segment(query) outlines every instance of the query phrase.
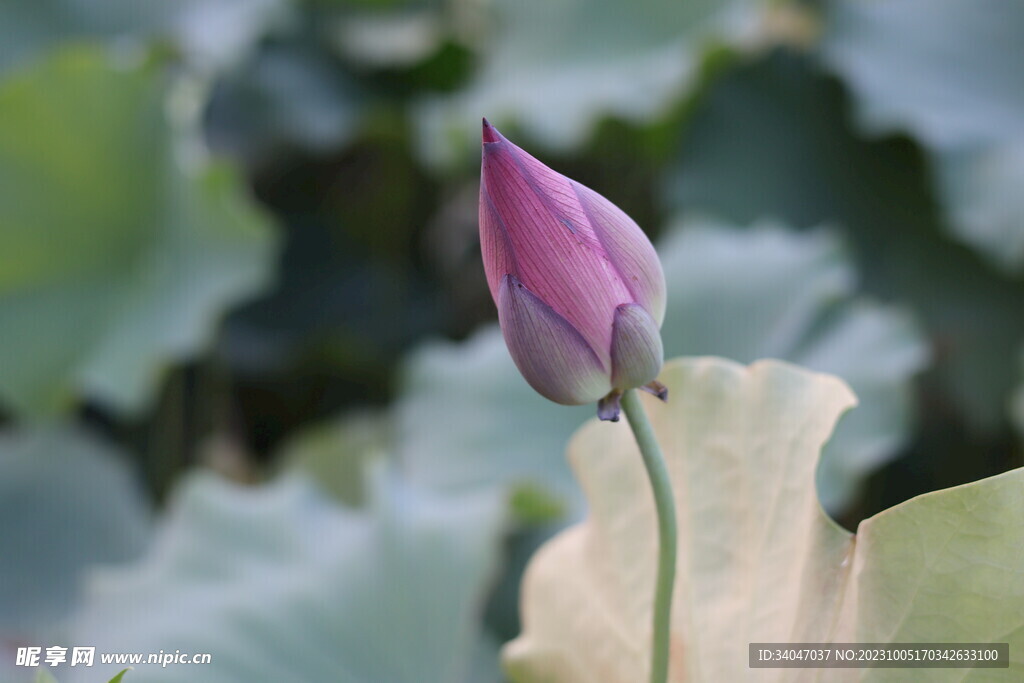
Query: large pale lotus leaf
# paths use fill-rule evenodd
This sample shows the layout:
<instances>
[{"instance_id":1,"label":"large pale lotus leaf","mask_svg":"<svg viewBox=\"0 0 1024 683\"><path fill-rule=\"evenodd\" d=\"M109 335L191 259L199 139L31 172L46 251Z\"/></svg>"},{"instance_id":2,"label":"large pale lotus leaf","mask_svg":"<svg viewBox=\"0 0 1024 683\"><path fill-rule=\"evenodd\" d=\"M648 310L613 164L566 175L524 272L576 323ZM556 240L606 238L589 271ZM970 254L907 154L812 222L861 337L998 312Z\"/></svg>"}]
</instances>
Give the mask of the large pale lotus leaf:
<instances>
[{"instance_id":1,"label":"large pale lotus leaf","mask_svg":"<svg viewBox=\"0 0 1024 683\"><path fill-rule=\"evenodd\" d=\"M1024 264L1024 203L1018 190L1024 169L1024 52L1020 48L1020 32L1024 22L1024 3L989 0L968 3L961 0L891 0L884 2L833 0L827 4L826 30L820 51L825 62L846 81L854 93L861 122L871 132L908 132L919 138L930 153L935 169L935 184L955 234L1001 267L1018 271Z\"/></svg>"},{"instance_id":2,"label":"large pale lotus leaf","mask_svg":"<svg viewBox=\"0 0 1024 683\"><path fill-rule=\"evenodd\" d=\"M488 30L476 29L475 34L485 36L479 47L482 64L471 83L456 93L422 102L415 120L420 123L424 155L437 162L463 156L475 148L480 117L486 115L497 125L516 124L533 139L552 148L568 149L581 143L601 116L615 115L635 120L645 119L663 112L689 83L703 52L712 41L735 39L750 32L761 3L756 0L674 2L670 0L640 0L628 4L612 0L528 0L496 0L485 7Z\"/></svg>"},{"instance_id":3,"label":"large pale lotus leaf","mask_svg":"<svg viewBox=\"0 0 1024 683\"><path fill-rule=\"evenodd\" d=\"M347 683L421 683L428 680L449 683L481 681L497 679L492 644L479 641L477 623L496 560L503 523L502 498L487 491L443 499L415 489L377 468L370 481L367 507L355 510L336 505L303 477L289 475L263 486L243 487L207 474L190 476L175 493L149 553L138 563L98 572L91 580L85 604L69 624L68 641L96 645L99 651L155 651L209 652L213 662L195 676L211 683L250 681L341 681ZM130 677L139 682L183 680L181 668L137 665ZM60 680L91 682L116 673L116 667L102 668L67 668Z\"/></svg>"},{"instance_id":4,"label":"large pale lotus leaf","mask_svg":"<svg viewBox=\"0 0 1024 683\"><path fill-rule=\"evenodd\" d=\"M17 413L36 414L67 410L83 395L123 412L139 411L150 402L166 365L198 352L210 338L222 310L263 288L269 276L276 243L270 226L228 168L216 166L184 170L175 157L159 71L145 67L114 68L100 52L81 49L60 53L30 68L8 76L0 88L0 304L0 326L5 332L0 354L0 398Z\"/></svg>"},{"instance_id":5,"label":"large pale lotus leaf","mask_svg":"<svg viewBox=\"0 0 1024 683\"><path fill-rule=\"evenodd\" d=\"M665 456L675 492L680 539L672 624L671 681L821 680L821 671L784 669L752 672L746 662L749 642L1010 642L1011 671L948 670L942 680L1010 680L1024 673L1024 521L1024 469L916 498L862 522L855 536L838 527L821 511L813 481L821 450L840 416L856 402L851 390L838 379L774 361L762 361L748 367L713 358L679 359L667 365L660 379L670 387L670 403L645 402ZM642 463L627 425L590 422L574 438L568 454L590 504L590 517L543 546L527 569L522 606L525 631L505 649L506 667L514 681L635 683L646 679L656 538L653 507ZM900 670L864 669L833 672L826 680L908 680Z\"/></svg>"},{"instance_id":6,"label":"large pale lotus leaf","mask_svg":"<svg viewBox=\"0 0 1024 683\"><path fill-rule=\"evenodd\" d=\"M836 510L846 503L868 472L892 455L904 439L911 415L910 381L928 356L920 332L904 312L857 296L855 272L834 233L798 234L767 223L745 230L705 221L692 221L672 226L659 249L668 285L668 309L662 330L666 356L712 353L747 362L766 357L781 358L840 375L864 397L865 406L842 425L820 471L819 489L826 505ZM489 483L535 483L557 497L576 502L578 493L561 453L572 432L594 408L556 408L534 393L518 374L498 330L488 328L462 344L431 344L415 352L406 368L403 394L398 403L399 451L411 476L433 487L453 491Z\"/></svg>"},{"instance_id":7,"label":"large pale lotus leaf","mask_svg":"<svg viewBox=\"0 0 1024 683\"><path fill-rule=\"evenodd\" d=\"M1024 333L1024 316L1020 315L1024 283L999 274L977 253L946 237L929 183L929 173L917 148L903 139L866 140L854 130L848 114L850 103L839 84L822 74L807 57L779 51L722 74L693 113L685 135L667 197L668 204L692 211L707 211L741 223L771 215L798 229L828 224L840 229L858 266L862 290L879 298L909 307L938 351L929 380L932 392L976 430L989 432L1001 427L1014 377L1007 369L1014 361ZM866 408L876 402L855 385ZM884 7L886 2L864 2L864 7ZM819 368L845 376L835 368Z\"/></svg>"}]
</instances>

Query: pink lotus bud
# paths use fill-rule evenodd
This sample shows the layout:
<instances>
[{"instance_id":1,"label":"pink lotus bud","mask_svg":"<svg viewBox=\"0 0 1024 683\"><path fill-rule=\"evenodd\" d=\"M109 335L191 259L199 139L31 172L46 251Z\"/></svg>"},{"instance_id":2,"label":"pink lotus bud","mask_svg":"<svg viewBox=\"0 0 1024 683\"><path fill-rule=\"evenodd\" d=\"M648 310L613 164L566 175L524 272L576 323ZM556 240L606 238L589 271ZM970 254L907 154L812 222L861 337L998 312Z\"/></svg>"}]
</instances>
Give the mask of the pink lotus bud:
<instances>
[{"instance_id":1,"label":"pink lotus bud","mask_svg":"<svg viewBox=\"0 0 1024 683\"><path fill-rule=\"evenodd\" d=\"M665 399L665 387L654 381L664 360L659 329L665 313L666 293L664 276L654 247L635 222L601 195L550 169L506 139L484 119L479 218L483 260L490 291L497 305L505 341L516 364L528 383L544 397L561 404L582 404L599 400L598 413L602 419L618 420L620 393L639 386Z\"/></svg>"}]
</instances>

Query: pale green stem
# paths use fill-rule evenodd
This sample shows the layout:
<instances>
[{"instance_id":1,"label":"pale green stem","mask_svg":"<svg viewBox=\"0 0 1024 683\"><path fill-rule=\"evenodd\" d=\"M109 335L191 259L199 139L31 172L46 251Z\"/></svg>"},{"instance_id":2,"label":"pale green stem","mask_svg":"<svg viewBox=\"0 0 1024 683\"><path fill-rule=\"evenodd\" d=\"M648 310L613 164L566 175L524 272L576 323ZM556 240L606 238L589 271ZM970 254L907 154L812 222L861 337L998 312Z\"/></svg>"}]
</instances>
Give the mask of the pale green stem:
<instances>
[{"instance_id":1,"label":"pale green stem","mask_svg":"<svg viewBox=\"0 0 1024 683\"><path fill-rule=\"evenodd\" d=\"M666 683L668 671L672 596L674 586L677 551L677 529L674 499L669 475L663 456L636 390L628 390L622 395L621 404L639 447L652 489L657 517L659 546L653 614L653 635L650 683Z\"/></svg>"}]
</instances>

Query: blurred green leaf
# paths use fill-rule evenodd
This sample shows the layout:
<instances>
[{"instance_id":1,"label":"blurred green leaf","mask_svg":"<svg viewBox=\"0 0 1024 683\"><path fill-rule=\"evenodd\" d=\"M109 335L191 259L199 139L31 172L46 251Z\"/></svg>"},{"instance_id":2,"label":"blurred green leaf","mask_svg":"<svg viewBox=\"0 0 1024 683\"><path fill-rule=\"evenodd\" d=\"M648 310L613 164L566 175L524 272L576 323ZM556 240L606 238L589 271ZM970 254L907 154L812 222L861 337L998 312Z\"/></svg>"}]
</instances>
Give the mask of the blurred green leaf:
<instances>
[{"instance_id":1,"label":"blurred green leaf","mask_svg":"<svg viewBox=\"0 0 1024 683\"><path fill-rule=\"evenodd\" d=\"M498 485L536 484L561 500L579 501L579 493L560 454L574 427L593 414L594 406L559 407L536 394L522 378L509 356L500 329L489 325L464 343L428 343L410 355L405 366L402 389L396 405L397 437L396 446L402 467L410 479L433 490L455 493Z\"/></svg>"},{"instance_id":2,"label":"blurred green leaf","mask_svg":"<svg viewBox=\"0 0 1024 683\"><path fill-rule=\"evenodd\" d=\"M289 210L295 219L287 228L276 286L264 295L235 311L226 321L222 348L237 380L244 381L253 393L244 406L247 421L254 426L254 442L260 449L271 448L298 427L335 416L342 409L354 408L359 402L387 400L390 393L389 380L404 350L429 331L439 327L443 310L439 305L435 286L410 268L386 261L356 241L350 221L306 218L302 208ZM377 233L377 239L388 244L399 241L392 222L383 230L381 220L370 216L360 230ZM392 181L382 173L380 182L363 177L360 183L372 186L362 196L378 190L392 212L394 193L387 190ZM371 199L363 206L368 212L382 205ZM408 249L411 236L402 243Z\"/></svg>"},{"instance_id":3,"label":"blurred green leaf","mask_svg":"<svg viewBox=\"0 0 1024 683\"><path fill-rule=\"evenodd\" d=\"M288 151L321 152L339 147L352 139L359 125L364 96L339 67L317 51L295 44L266 46L243 65L220 80L212 95L206 115L208 132L212 146L257 165Z\"/></svg>"},{"instance_id":4,"label":"blurred green leaf","mask_svg":"<svg viewBox=\"0 0 1024 683\"><path fill-rule=\"evenodd\" d=\"M890 0L886 2L861 2L853 0L830 0L827 4L827 27L821 48L823 60L843 78L855 95L860 122L870 132L906 131L917 137L931 153L939 194L957 235L1004 269L1019 272L1024 265L1024 199L1018 189L1024 179L1024 52L1020 48L1020 34L1024 21L1024 4L999 0Z\"/></svg>"},{"instance_id":5,"label":"blurred green leaf","mask_svg":"<svg viewBox=\"0 0 1024 683\"><path fill-rule=\"evenodd\" d=\"M594 413L594 406L558 406L541 397L523 380L508 353L500 329L496 325L483 327L464 343L427 342L407 357L402 373L402 386L394 407L395 447L403 473L412 482L445 495L460 495L497 486L504 487L510 511L520 525L529 525L507 541L501 579L490 596L487 623L505 638L518 632L518 599L521 574L532 551L569 519L579 518L583 512L581 492L574 483L562 453L573 430Z\"/></svg>"},{"instance_id":6,"label":"blurred green leaf","mask_svg":"<svg viewBox=\"0 0 1024 683\"><path fill-rule=\"evenodd\" d=\"M0 546L3 550L3 579L0 583L0 630L26 638L64 617L77 602L83 572L94 565L126 561L135 558L143 549L149 530L149 513L139 486L125 467L125 455L80 430L51 427L0 432Z\"/></svg>"},{"instance_id":7,"label":"blurred green leaf","mask_svg":"<svg viewBox=\"0 0 1024 683\"><path fill-rule=\"evenodd\" d=\"M109 683L121 683L124 676L129 670L132 670L132 667L128 667L117 673L114 677L110 679Z\"/></svg>"},{"instance_id":8,"label":"blurred green leaf","mask_svg":"<svg viewBox=\"0 0 1024 683\"><path fill-rule=\"evenodd\" d=\"M478 647L478 625L484 592L493 574L504 517L500 497L482 490L468 496L438 498L408 486L377 468L371 480L370 504L360 511L338 507L303 477L291 475L262 486L243 488L205 473L188 477L173 497L151 552L140 563L95 574L85 604L69 625L69 640L96 644L98 651L151 651L174 649L212 654L212 664L202 666L202 681L342 681L354 683L418 683L429 681L465 683ZM172 667L136 666L131 681L174 681L183 675ZM107 673L98 665L90 669L69 669L69 681L91 681Z\"/></svg>"},{"instance_id":9,"label":"blurred green leaf","mask_svg":"<svg viewBox=\"0 0 1024 683\"><path fill-rule=\"evenodd\" d=\"M1020 382L1013 395L1010 406L1010 418L1022 439L1024 439L1024 349L1019 355L1019 371L1018 375Z\"/></svg>"},{"instance_id":10,"label":"blurred green leaf","mask_svg":"<svg viewBox=\"0 0 1024 683\"><path fill-rule=\"evenodd\" d=\"M838 379L769 360L745 367L714 358L680 359L668 364L661 378L676 399L666 404L644 398L663 450L677 500L679 551L672 618L671 681L750 681L747 651L750 642L1010 642L1010 669L952 669L947 680L1018 680L1024 667L1024 496L1024 469L915 498L862 522L855 536L837 526L820 508L813 483L821 449L839 417L857 401ZM647 478L628 426L591 420L574 438L568 454L588 498L589 518L550 541L533 557L523 589L524 632L504 652L508 675L516 681L631 683L646 680L649 666L651 595L656 563L656 523ZM921 680L900 670L852 669L850 680ZM776 680L805 680L806 669L777 670Z\"/></svg>"},{"instance_id":11,"label":"blurred green leaf","mask_svg":"<svg viewBox=\"0 0 1024 683\"><path fill-rule=\"evenodd\" d=\"M175 158L159 75L144 68L111 68L97 51L79 50L64 53L10 77L0 86L0 255L0 326L6 335L0 353L0 397L19 414L39 414L66 410L82 395L121 412L132 413L147 407L167 364L194 354L207 342L222 311L264 287L271 269L276 244L268 221L249 200L235 175L222 165L184 170Z\"/></svg>"},{"instance_id":12,"label":"blurred green leaf","mask_svg":"<svg viewBox=\"0 0 1024 683\"><path fill-rule=\"evenodd\" d=\"M354 11L335 23L331 37L336 49L347 58L369 68L407 68L423 62L440 48L445 35L445 26L439 9L442 3L428 3L398 2L396 7L383 11L379 7L372 10Z\"/></svg>"},{"instance_id":13,"label":"blurred green leaf","mask_svg":"<svg viewBox=\"0 0 1024 683\"><path fill-rule=\"evenodd\" d=\"M165 6L166 16L164 30L182 53L185 60L192 68L207 74L224 72L242 63L261 38L278 27L285 27L294 20L292 0L179 0Z\"/></svg>"},{"instance_id":14,"label":"blurred green leaf","mask_svg":"<svg viewBox=\"0 0 1024 683\"><path fill-rule=\"evenodd\" d=\"M802 235L771 226L756 226L747 231L697 221L670 232L659 248L668 286L668 307L663 329L666 357L682 354L714 354L745 361L766 357L782 358L840 374L864 395L865 408L843 425L828 452L818 480L823 501L832 510L845 505L864 476L895 453L906 434L910 416L910 379L925 363L927 352L920 334L906 314L856 297L856 277L835 237L825 233ZM397 404L398 449L410 477L438 490L470 490L479 485L534 483L579 511L579 495L560 453L574 427L593 414L594 406L568 408L551 404L532 391L512 364L499 330L492 326L465 343L425 345L407 364L403 392Z\"/></svg>"},{"instance_id":15,"label":"blurred green leaf","mask_svg":"<svg viewBox=\"0 0 1024 683\"><path fill-rule=\"evenodd\" d=\"M551 149L567 150L582 143L602 116L613 115L633 120L646 120L664 112L694 76L703 50L715 41L734 40L753 31L762 3L756 0L674 2L670 0L641 0L627 4L614 0L585 0L544 1L495 0L487 9L492 13L476 30L482 62L474 79L456 94L424 100L415 117L420 126L421 153L429 160L442 163L465 156L478 145L482 115L500 127L519 126L526 135Z\"/></svg>"},{"instance_id":16,"label":"blurred green leaf","mask_svg":"<svg viewBox=\"0 0 1024 683\"><path fill-rule=\"evenodd\" d=\"M130 36L142 38L152 33L163 21L163 4L157 0L33 0L29 2L13 1L0 3L0 74L10 68L38 58L62 43L95 40L108 40Z\"/></svg>"},{"instance_id":17,"label":"blurred green leaf","mask_svg":"<svg viewBox=\"0 0 1024 683\"><path fill-rule=\"evenodd\" d=\"M207 74L222 71L240 62L260 37L276 26L287 24L292 3L288 0L180 0L170 3L153 0L33 0L29 2L12 1L0 4L0 72L43 57L49 52L70 43L104 43L117 47L133 43L137 46L159 39L173 44L191 68Z\"/></svg>"},{"instance_id":18,"label":"blurred green leaf","mask_svg":"<svg viewBox=\"0 0 1024 683\"><path fill-rule=\"evenodd\" d=\"M316 482L339 500L350 506L363 506L367 501L366 482L363 477L370 463L383 457L390 449L390 420L383 414L365 412L348 414L341 418L304 429L284 443L275 459L286 467L306 471Z\"/></svg>"},{"instance_id":19,"label":"blurred green leaf","mask_svg":"<svg viewBox=\"0 0 1024 683\"><path fill-rule=\"evenodd\" d=\"M978 150L940 152L935 154L935 174L940 197L950 220L962 239L976 248L998 266L1009 272L1021 272L1024 264L1024 195L1019 191L1024 185L1024 135L1018 138Z\"/></svg>"},{"instance_id":20,"label":"blurred green leaf","mask_svg":"<svg viewBox=\"0 0 1024 683\"><path fill-rule=\"evenodd\" d=\"M34 683L58 683L57 679L48 671L45 669L41 668L37 670L35 678L33 680Z\"/></svg>"},{"instance_id":21,"label":"blurred green leaf","mask_svg":"<svg viewBox=\"0 0 1024 683\"><path fill-rule=\"evenodd\" d=\"M706 211L741 223L771 216L802 228L828 223L843 228L862 275L862 288L877 297L912 307L936 351L936 364L931 378L942 403L957 409L976 429L992 430L1003 423L1007 396L1014 379L1007 371L1024 336L1024 318L1020 315L1024 284L996 274L973 251L944 238L921 157L902 139L867 142L850 129L844 93L834 81L817 72L808 58L778 51L723 75L697 106L683 140L676 168L665 188L668 204L692 211Z\"/></svg>"},{"instance_id":22,"label":"blurred green leaf","mask_svg":"<svg viewBox=\"0 0 1024 683\"><path fill-rule=\"evenodd\" d=\"M460 683L506 683L506 679L500 669L496 664L500 658L500 644L494 640L490 634L484 633L478 639L477 646L472 654L467 673Z\"/></svg>"},{"instance_id":23,"label":"blurred green leaf","mask_svg":"<svg viewBox=\"0 0 1024 683\"><path fill-rule=\"evenodd\" d=\"M517 519L529 525L538 525L558 520L565 516L565 507L562 501L552 496L541 486L531 483L523 483L513 489L510 498L510 506Z\"/></svg>"},{"instance_id":24,"label":"blurred green leaf","mask_svg":"<svg viewBox=\"0 0 1024 683\"><path fill-rule=\"evenodd\" d=\"M966 143L993 142L1024 134L1024 56L1019 49L1019 27L1024 24L1024 4L997 0L978 0L968 3L957 0L889 0L883 3L829 0L821 57L844 76L857 96L861 121L873 130L884 131L899 127L913 132L929 145L944 148Z\"/></svg>"}]
</instances>

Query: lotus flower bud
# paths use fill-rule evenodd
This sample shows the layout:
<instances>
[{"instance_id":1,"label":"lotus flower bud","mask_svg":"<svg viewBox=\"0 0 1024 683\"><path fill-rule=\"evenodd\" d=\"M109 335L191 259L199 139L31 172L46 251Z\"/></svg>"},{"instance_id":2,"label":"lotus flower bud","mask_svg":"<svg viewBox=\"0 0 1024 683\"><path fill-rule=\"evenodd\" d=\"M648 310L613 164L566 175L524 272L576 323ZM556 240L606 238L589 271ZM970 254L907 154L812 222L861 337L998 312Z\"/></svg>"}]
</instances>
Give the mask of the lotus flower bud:
<instances>
[{"instance_id":1,"label":"lotus flower bud","mask_svg":"<svg viewBox=\"0 0 1024 683\"><path fill-rule=\"evenodd\" d=\"M598 415L603 419L618 420L621 392L638 386L666 399L666 389L655 380L664 359L659 329L665 313L666 291L663 271L652 244L633 220L601 195L550 169L506 139L484 119L479 219L482 254L488 284L497 308L502 331L513 360L528 383L540 394L557 403L573 405L598 401Z\"/></svg>"}]
</instances>

